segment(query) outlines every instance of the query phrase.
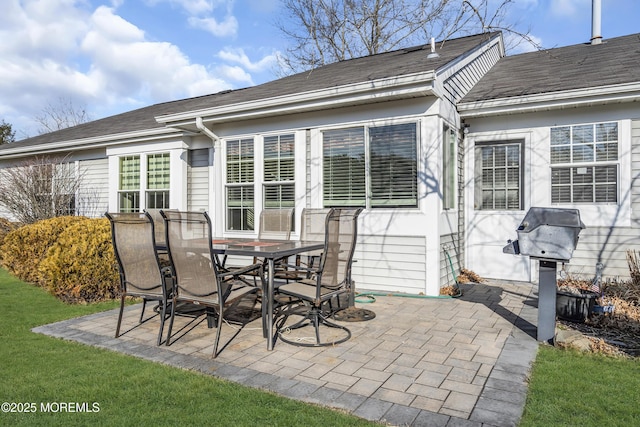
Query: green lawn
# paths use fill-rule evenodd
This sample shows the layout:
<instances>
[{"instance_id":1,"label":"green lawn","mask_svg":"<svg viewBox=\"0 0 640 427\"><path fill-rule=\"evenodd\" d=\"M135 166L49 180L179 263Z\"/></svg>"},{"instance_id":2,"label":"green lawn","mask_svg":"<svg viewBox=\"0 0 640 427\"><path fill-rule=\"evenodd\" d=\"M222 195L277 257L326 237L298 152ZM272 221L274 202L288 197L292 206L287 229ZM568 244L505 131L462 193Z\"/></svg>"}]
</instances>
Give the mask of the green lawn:
<instances>
[{"instance_id":1,"label":"green lawn","mask_svg":"<svg viewBox=\"0 0 640 427\"><path fill-rule=\"evenodd\" d=\"M99 349L30 332L32 327L116 307L115 303L84 306L71 306L60 302L40 289L21 282L0 269L0 402L14 402L13 409L37 409L29 413L5 412L6 405L0 413L0 426L39 425L81 426L92 425L139 426L153 425L239 426L368 426L373 424L342 413L295 401L203 375L174 368ZM59 412L61 402L87 403L88 407L99 412ZM42 412L41 404L50 406L50 412Z\"/></svg>"},{"instance_id":2,"label":"green lawn","mask_svg":"<svg viewBox=\"0 0 640 427\"><path fill-rule=\"evenodd\" d=\"M542 426L610 427L619 426L623 427L640 426L640 361L636 360L612 358L599 355L583 354L573 351L565 351L546 346L541 346L534 366L521 427Z\"/></svg>"},{"instance_id":3,"label":"green lawn","mask_svg":"<svg viewBox=\"0 0 640 427\"><path fill-rule=\"evenodd\" d=\"M0 402L28 405L35 404L35 413L0 413L0 425L65 425L200 425L233 426L355 426L376 425L338 412L294 401L210 377L30 332L32 327L116 307L115 303L81 306L65 305L39 289L21 282L0 269ZM615 359L541 347L534 368L521 427L540 426L640 426L640 361ZM92 410L95 402L100 412L41 412L41 404L50 404L54 411L64 402L87 403Z\"/></svg>"}]
</instances>

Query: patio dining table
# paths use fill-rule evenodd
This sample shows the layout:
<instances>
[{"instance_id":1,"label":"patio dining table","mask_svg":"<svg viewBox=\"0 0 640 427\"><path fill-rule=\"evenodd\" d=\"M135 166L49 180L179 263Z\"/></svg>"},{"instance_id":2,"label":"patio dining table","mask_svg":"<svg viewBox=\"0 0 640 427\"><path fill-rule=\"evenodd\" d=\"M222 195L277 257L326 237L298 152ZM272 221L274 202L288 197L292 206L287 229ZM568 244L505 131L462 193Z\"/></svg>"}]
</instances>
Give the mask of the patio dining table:
<instances>
[{"instance_id":1,"label":"patio dining table","mask_svg":"<svg viewBox=\"0 0 640 427\"><path fill-rule=\"evenodd\" d=\"M212 245L214 254L228 256L245 256L265 259L267 264L267 271L265 283L266 289L263 289L262 315L266 329L264 332L267 339L267 350L273 350L275 335L273 330L274 322L274 286L275 260L302 253L320 250L324 248L324 242L315 241L281 240L242 238L213 238Z\"/></svg>"}]
</instances>

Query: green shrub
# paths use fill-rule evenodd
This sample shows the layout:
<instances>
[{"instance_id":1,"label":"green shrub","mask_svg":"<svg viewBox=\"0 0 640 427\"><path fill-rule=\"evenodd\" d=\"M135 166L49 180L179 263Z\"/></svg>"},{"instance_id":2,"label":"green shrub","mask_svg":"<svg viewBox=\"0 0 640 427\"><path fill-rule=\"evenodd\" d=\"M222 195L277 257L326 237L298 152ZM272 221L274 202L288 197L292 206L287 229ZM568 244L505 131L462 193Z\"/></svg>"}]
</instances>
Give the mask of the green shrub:
<instances>
[{"instance_id":1,"label":"green shrub","mask_svg":"<svg viewBox=\"0 0 640 427\"><path fill-rule=\"evenodd\" d=\"M25 225L8 233L5 237L0 250L2 254L2 264L14 275L24 281L43 286L40 275L39 265L46 256L49 249L57 240L59 235L72 225L79 222L89 220L85 217L69 216L64 216L44 220L31 224Z\"/></svg>"},{"instance_id":2,"label":"green shrub","mask_svg":"<svg viewBox=\"0 0 640 427\"><path fill-rule=\"evenodd\" d=\"M59 235L57 240L49 250L45 259L40 263L39 271L48 291L65 302L94 302L112 299L119 295L119 279L116 261L111 241L111 234L109 220L104 219L92 219L75 223L71 225Z\"/></svg>"}]
</instances>

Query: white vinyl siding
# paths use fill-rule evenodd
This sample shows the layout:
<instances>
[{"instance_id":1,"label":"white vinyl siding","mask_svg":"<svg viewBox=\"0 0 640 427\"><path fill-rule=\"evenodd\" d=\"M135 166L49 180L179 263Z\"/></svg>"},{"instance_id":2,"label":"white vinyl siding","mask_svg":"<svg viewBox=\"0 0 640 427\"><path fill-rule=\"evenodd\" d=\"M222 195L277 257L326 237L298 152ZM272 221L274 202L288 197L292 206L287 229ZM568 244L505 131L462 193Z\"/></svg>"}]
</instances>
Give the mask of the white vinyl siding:
<instances>
[{"instance_id":1,"label":"white vinyl siding","mask_svg":"<svg viewBox=\"0 0 640 427\"><path fill-rule=\"evenodd\" d=\"M426 241L424 237L400 235L368 235L359 233L354 255L353 278L356 284L356 289L383 290L396 289L400 292L417 293L424 292L425 288L426 254Z\"/></svg>"},{"instance_id":2,"label":"white vinyl siding","mask_svg":"<svg viewBox=\"0 0 640 427\"><path fill-rule=\"evenodd\" d=\"M82 180L82 185L78 192L77 205L78 214L90 217L98 217L104 214L108 209L109 176L108 159L103 159L79 161L79 173Z\"/></svg>"},{"instance_id":3,"label":"white vinyl siding","mask_svg":"<svg viewBox=\"0 0 640 427\"><path fill-rule=\"evenodd\" d=\"M459 237L457 233L445 235L440 237L441 243L440 268L440 283L444 286L450 286L454 285L454 274L457 279L461 266L460 260L461 256Z\"/></svg>"},{"instance_id":4,"label":"white vinyl siding","mask_svg":"<svg viewBox=\"0 0 640 427\"><path fill-rule=\"evenodd\" d=\"M187 173L188 203L188 210L193 211L201 211L209 209L209 197L213 197L209 191L209 149L198 149L194 150L190 150L188 155L189 157Z\"/></svg>"}]
</instances>

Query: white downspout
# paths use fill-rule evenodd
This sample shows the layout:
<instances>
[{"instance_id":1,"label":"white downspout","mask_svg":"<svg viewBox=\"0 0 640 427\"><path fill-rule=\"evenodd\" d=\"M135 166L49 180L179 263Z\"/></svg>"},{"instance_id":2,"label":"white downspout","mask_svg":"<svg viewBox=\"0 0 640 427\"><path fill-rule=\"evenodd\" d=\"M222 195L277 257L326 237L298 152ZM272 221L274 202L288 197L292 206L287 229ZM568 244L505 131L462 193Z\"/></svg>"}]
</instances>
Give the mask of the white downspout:
<instances>
[{"instance_id":1,"label":"white downspout","mask_svg":"<svg viewBox=\"0 0 640 427\"><path fill-rule=\"evenodd\" d=\"M216 236L223 236L223 230L224 206L223 193L224 189L222 188L223 178L223 168L221 162L221 142L219 137L212 131L204 125L202 117L196 117L195 125L204 134L212 140L214 149L213 158L213 175L213 179L209 179L210 187L210 197L213 196L213 204L209 203L210 209L213 213L213 234Z\"/></svg>"},{"instance_id":2,"label":"white downspout","mask_svg":"<svg viewBox=\"0 0 640 427\"><path fill-rule=\"evenodd\" d=\"M214 143L214 145L220 141L219 137L208 128L204 125L202 117L196 117L196 121L195 123L197 128L210 138Z\"/></svg>"}]
</instances>

